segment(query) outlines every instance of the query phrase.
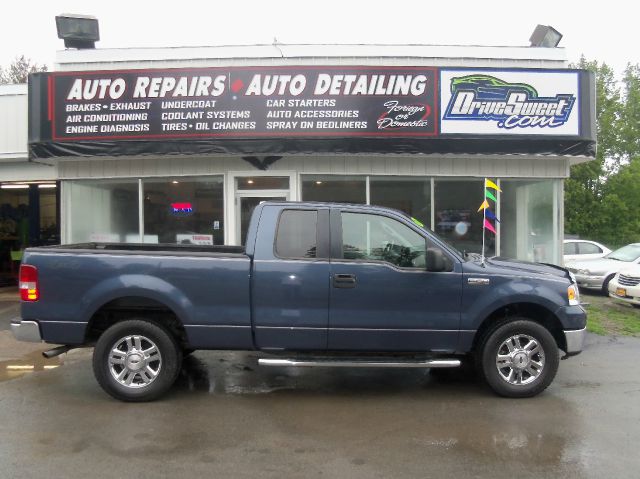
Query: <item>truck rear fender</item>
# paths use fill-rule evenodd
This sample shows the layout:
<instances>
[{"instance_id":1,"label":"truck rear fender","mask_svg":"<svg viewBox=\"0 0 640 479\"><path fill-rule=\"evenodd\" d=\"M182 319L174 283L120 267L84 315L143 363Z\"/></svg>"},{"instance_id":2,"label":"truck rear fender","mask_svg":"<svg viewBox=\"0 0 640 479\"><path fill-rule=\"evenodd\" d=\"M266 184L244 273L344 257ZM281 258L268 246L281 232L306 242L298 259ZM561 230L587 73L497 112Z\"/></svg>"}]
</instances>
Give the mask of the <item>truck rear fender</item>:
<instances>
[{"instance_id":1,"label":"truck rear fender","mask_svg":"<svg viewBox=\"0 0 640 479\"><path fill-rule=\"evenodd\" d=\"M87 322L86 334L87 340L91 339L91 333L96 331L96 321L117 322L121 316L130 316L139 310L138 316L143 317L155 316L159 321L167 322L167 326L172 325L171 329L183 330L183 325L189 322L190 317L188 313L193 307L191 302L183 292L169 283L156 277L144 275L124 275L104 280L93 287L83 296L81 317ZM112 313L119 310L121 314L110 314L106 316L102 313Z\"/></svg>"}]
</instances>

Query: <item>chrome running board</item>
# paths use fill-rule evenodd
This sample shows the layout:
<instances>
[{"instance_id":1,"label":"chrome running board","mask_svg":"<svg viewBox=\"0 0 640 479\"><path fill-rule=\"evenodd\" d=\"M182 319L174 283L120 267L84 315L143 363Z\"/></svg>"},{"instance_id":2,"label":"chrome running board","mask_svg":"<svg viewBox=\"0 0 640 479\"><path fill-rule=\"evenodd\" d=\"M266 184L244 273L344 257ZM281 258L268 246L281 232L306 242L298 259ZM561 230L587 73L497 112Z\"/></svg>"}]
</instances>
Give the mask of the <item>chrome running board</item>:
<instances>
[{"instance_id":1,"label":"chrome running board","mask_svg":"<svg viewBox=\"0 0 640 479\"><path fill-rule=\"evenodd\" d=\"M410 360L370 360L338 359L334 358L330 359L291 359L269 358L259 358L258 364L264 366L299 367L343 367L356 368L360 367L375 368L450 368L459 367L462 363L457 359Z\"/></svg>"}]
</instances>

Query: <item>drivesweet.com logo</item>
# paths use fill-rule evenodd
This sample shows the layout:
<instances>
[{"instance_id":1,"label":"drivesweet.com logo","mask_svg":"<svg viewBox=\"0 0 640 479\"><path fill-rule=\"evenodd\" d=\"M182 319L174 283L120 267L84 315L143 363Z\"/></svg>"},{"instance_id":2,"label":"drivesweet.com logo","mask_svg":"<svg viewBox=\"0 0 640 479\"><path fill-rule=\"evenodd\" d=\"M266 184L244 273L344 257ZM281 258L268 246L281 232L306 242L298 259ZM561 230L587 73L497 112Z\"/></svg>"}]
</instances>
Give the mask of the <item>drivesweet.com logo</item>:
<instances>
[{"instance_id":1,"label":"drivesweet.com logo","mask_svg":"<svg viewBox=\"0 0 640 479\"><path fill-rule=\"evenodd\" d=\"M496 121L499 128L505 129L538 127L543 128L555 128L566 123L572 110L576 97L570 94L559 94L554 97L540 97L536 89L527 83L509 83L495 77L487 75L469 75L451 79L451 98L443 115L443 120L461 120Z\"/></svg>"}]
</instances>

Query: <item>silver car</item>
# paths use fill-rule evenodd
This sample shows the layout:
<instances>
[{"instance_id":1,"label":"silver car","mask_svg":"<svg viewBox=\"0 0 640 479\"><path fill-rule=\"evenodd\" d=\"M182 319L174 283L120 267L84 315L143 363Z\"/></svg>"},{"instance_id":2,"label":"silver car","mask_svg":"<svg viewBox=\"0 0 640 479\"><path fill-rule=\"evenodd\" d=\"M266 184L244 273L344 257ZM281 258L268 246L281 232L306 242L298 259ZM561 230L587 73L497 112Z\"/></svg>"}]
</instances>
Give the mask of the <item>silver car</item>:
<instances>
[{"instance_id":1,"label":"silver car","mask_svg":"<svg viewBox=\"0 0 640 479\"><path fill-rule=\"evenodd\" d=\"M608 295L608 285L611 279L621 270L635 264L640 264L640 243L632 243L616 250L601 258L572 261L567 262L565 266L576 276L576 280L580 288L599 290Z\"/></svg>"},{"instance_id":2,"label":"silver car","mask_svg":"<svg viewBox=\"0 0 640 479\"><path fill-rule=\"evenodd\" d=\"M565 239L563 242L563 258L566 265L570 261L600 258L605 256L611 252L611 250L602 244L590 240L574 239Z\"/></svg>"}]
</instances>

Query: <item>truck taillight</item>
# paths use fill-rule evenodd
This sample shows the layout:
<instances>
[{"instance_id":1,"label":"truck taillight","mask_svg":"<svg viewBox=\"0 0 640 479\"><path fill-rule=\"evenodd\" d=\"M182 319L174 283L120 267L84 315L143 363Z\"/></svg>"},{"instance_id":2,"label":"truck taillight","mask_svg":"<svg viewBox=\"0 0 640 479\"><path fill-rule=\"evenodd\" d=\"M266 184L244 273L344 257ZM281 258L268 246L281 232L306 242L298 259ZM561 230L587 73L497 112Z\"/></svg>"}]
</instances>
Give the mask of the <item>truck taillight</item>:
<instances>
[{"instance_id":1,"label":"truck taillight","mask_svg":"<svg viewBox=\"0 0 640 479\"><path fill-rule=\"evenodd\" d=\"M19 287L21 300L30 302L39 300L38 273L36 267L31 265L21 265L19 273Z\"/></svg>"}]
</instances>

